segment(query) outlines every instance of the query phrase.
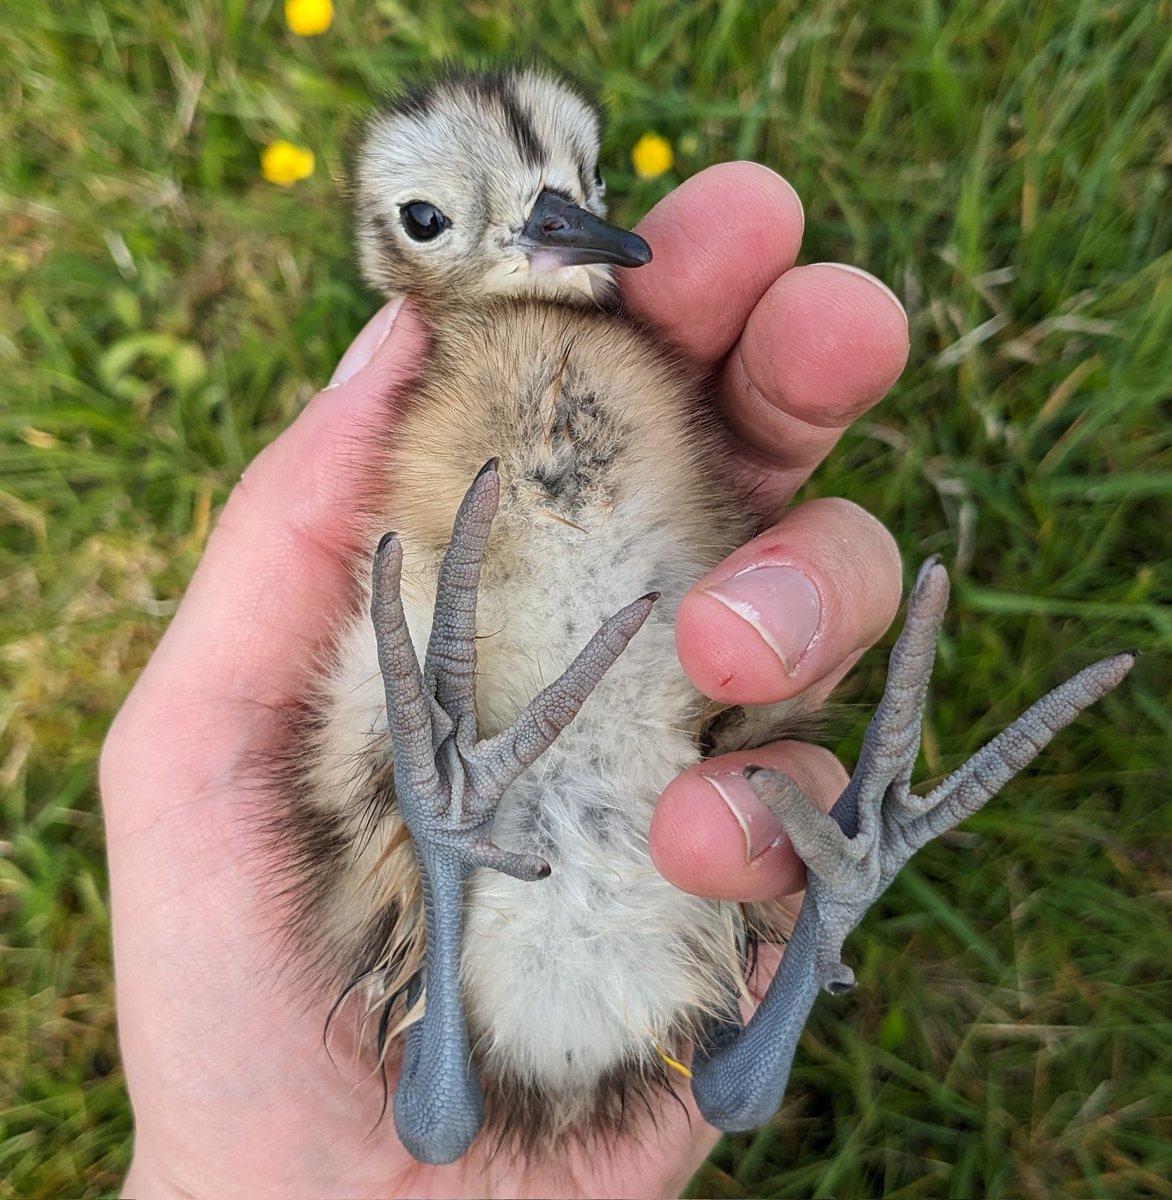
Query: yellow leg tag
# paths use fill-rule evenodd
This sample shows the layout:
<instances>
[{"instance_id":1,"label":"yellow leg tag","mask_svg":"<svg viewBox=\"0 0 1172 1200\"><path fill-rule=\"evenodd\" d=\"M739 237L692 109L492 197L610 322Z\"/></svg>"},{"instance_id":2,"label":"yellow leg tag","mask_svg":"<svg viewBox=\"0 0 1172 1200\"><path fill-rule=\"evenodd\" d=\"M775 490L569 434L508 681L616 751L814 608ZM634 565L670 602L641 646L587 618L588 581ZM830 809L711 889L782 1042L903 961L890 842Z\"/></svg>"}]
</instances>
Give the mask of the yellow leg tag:
<instances>
[{"instance_id":1,"label":"yellow leg tag","mask_svg":"<svg viewBox=\"0 0 1172 1200\"><path fill-rule=\"evenodd\" d=\"M691 1079L693 1073L689 1068L668 1055L659 1045L655 1045L656 1052L663 1062L670 1068L678 1072L686 1078Z\"/></svg>"}]
</instances>

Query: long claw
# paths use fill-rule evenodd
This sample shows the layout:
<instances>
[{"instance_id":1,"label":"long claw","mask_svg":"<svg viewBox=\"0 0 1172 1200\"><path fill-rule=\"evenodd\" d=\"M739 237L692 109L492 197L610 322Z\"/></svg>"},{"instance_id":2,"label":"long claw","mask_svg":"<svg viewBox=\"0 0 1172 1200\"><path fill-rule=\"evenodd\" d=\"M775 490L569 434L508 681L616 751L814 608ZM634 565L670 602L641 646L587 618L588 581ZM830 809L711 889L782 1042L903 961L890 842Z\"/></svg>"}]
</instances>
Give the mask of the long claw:
<instances>
[{"instance_id":1,"label":"long claw","mask_svg":"<svg viewBox=\"0 0 1172 1200\"><path fill-rule=\"evenodd\" d=\"M552 744L560 732L571 722L604 674L617 660L650 613L659 593L651 593L631 603L608 618L560 677L533 698L508 729L481 744L485 760L505 786Z\"/></svg>"},{"instance_id":2,"label":"long claw","mask_svg":"<svg viewBox=\"0 0 1172 1200\"><path fill-rule=\"evenodd\" d=\"M493 843L487 843L476 849L475 853L478 865L483 868L493 869L517 879L527 882L532 882L549 877L551 870L549 863L539 855L504 850Z\"/></svg>"},{"instance_id":3,"label":"long claw","mask_svg":"<svg viewBox=\"0 0 1172 1200\"><path fill-rule=\"evenodd\" d=\"M1134 665L1136 654L1130 650L1093 663L1045 695L925 797L912 797L918 819L906 825L905 836L913 852L979 810L1003 785L1024 768L1060 730L1070 724L1087 708L1118 685Z\"/></svg>"},{"instance_id":4,"label":"long claw","mask_svg":"<svg viewBox=\"0 0 1172 1200\"><path fill-rule=\"evenodd\" d=\"M869 727L854 775L827 818L820 815L789 780L775 772L756 771L748 778L755 791L774 808L808 868L809 882L796 925L777 972L755 1014L734 1041L698 1047L692 1088L704 1118L723 1130L749 1129L766 1122L780 1105L800 1035L820 986L838 993L854 987L854 975L841 960L842 943L915 850L981 807L1061 729L1124 678L1134 661L1134 653L1120 654L1093 665L1049 693L925 798L911 796L908 787L920 740L921 714L948 592L947 575L933 559L922 568L909 603L905 626L893 650L885 694Z\"/></svg>"},{"instance_id":5,"label":"long claw","mask_svg":"<svg viewBox=\"0 0 1172 1200\"><path fill-rule=\"evenodd\" d=\"M853 777L831 812L848 836L865 829L869 835L874 832L867 824L877 813L884 794L893 784L895 793L907 789L919 749L923 709L949 593L948 574L935 555L922 565L908 603L905 623L890 656L887 682L880 702L866 732Z\"/></svg>"},{"instance_id":6,"label":"long claw","mask_svg":"<svg viewBox=\"0 0 1172 1200\"><path fill-rule=\"evenodd\" d=\"M401 596L402 547L396 534L388 533L381 540L375 554L373 570L371 615L375 631L378 658L386 695L387 717L394 755L396 786L400 787L400 778L411 787L432 791L438 783L433 751L431 710L423 691L422 677L407 626Z\"/></svg>"},{"instance_id":7,"label":"long claw","mask_svg":"<svg viewBox=\"0 0 1172 1200\"><path fill-rule=\"evenodd\" d=\"M465 495L456 516L449 546L443 558L438 575L433 623L425 658L424 677L434 684L434 693L440 705L454 722L473 712L474 686L476 665L475 640L476 602L483 556L499 501L501 486L495 457L483 466Z\"/></svg>"},{"instance_id":8,"label":"long claw","mask_svg":"<svg viewBox=\"0 0 1172 1200\"><path fill-rule=\"evenodd\" d=\"M851 857L851 842L832 818L814 806L792 779L780 772L766 768L748 767L742 772L753 791L777 817L799 856L809 869L824 878L832 878L853 865Z\"/></svg>"}]
</instances>

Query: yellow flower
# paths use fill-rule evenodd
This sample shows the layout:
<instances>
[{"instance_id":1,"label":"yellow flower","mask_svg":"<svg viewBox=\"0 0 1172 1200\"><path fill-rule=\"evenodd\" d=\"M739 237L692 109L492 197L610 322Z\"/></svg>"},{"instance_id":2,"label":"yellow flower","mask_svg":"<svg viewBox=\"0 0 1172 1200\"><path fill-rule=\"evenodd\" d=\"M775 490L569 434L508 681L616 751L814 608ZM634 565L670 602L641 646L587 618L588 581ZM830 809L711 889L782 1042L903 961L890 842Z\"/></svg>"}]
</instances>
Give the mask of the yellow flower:
<instances>
[{"instance_id":1,"label":"yellow flower","mask_svg":"<svg viewBox=\"0 0 1172 1200\"><path fill-rule=\"evenodd\" d=\"M640 178L647 179L656 178L672 168L674 157L672 147L667 139L655 133L648 132L642 135L632 150L632 161L636 173Z\"/></svg>"},{"instance_id":2,"label":"yellow flower","mask_svg":"<svg viewBox=\"0 0 1172 1200\"><path fill-rule=\"evenodd\" d=\"M332 23L333 15L333 0L285 0L285 16L288 27L294 34L304 37L319 35L327 31Z\"/></svg>"},{"instance_id":3,"label":"yellow flower","mask_svg":"<svg viewBox=\"0 0 1172 1200\"><path fill-rule=\"evenodd\" d=\"M282 186L288 186L311 175L315 165L315 159L312 151L283 140L278 140L265 147L261 155L261 168L263 176L267 181Z\"/></svg>"}]
</instances>

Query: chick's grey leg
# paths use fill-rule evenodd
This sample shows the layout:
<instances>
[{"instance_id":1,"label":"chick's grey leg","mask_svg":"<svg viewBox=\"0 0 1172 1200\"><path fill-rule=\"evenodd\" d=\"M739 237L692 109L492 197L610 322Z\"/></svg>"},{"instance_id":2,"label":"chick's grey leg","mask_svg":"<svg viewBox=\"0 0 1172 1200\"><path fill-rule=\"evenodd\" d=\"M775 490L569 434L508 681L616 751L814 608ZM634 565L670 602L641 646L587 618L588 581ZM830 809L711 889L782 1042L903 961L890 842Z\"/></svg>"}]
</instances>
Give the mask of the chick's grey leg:
<instances>
[{"instance_id":1,"label":"chick's grey leg","mask_svg":"<svg viewBox=\"0 0 1172 1200\"><path fill-rule=\"evenodd\" d=\"M1122 680L1135 661L1132 653L1119 654L1092 665L1046 695L924 798L910 793L909 784L920 742L922 710L948 595L948 575L934 558L923 565L909 601L905 626L893 650L884 695L867 731L854 776L828 815L815 808L792 780L772 770L750 768L744 773L753 789L777 814L808 870L808 885L799 916L779 968L759 1008L737 1038L722 1045L698 1048L692 1087L701 1111L709 1123L726 1130L750 1129L766 1123L779 1108L798 1041L819 989L844 993L854 988L854 973L840 960L843 941L916 850L979 809L1044 747L1051 737Z\"/></svg>"},{"instance_id":2,"label":"chick's grey leg","mask_svg":"<svg viewBox=\"0 0 1172 1200\"><path fill-rule=\"evenodd\" d=\"M375 555L371 611L385 689L394 760L394 785L398 809L412 837L421 878L426 929L425 1008L421 1019L410 1027L394 1102L395 1130L415 1159L438 1165L462 1156L482 1124L482 1096L471 1057L459 979L464 888L467 879L477 868L493 868L525 881L547 877L550 865L537 855L509 852L491 843L490 833L498 802L512 781L547 748L568 723L647 617L657 596L645 596L609 618L560 678L536 696L507 731L478 742L475 719L475 610L482 558L499 498L499 477L494 459L481 470L461 504L439 573L433 624L422 673L409 637L400 592L402 548L394 533L384 536Z\"/></svg>"}]
</instances>

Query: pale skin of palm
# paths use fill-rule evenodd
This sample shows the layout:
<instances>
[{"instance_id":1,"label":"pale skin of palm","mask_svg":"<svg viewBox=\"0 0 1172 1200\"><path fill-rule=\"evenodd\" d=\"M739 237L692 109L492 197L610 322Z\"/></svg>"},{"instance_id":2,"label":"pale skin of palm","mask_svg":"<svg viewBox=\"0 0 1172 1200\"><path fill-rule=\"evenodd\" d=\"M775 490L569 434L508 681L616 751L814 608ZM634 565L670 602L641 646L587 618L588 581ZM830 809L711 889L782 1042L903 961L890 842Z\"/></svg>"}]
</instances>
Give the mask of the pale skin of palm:
<instances>
[{"instance_id":1,"label":"pale skin of palm","mask_svg":"<svg viewBox=\"0 0 1172 1200\"><path fill-rule=\"evenodd\" d=\"M395 421L387 395L403 394L426 349L426 334L409 308L386 308L374 317L343 359L332 385L247 469L221 516L181 608L111 729L101 764L109 844L120 1033L138 1134L126 1194L141 1196L672 1195L680 1189L717 1140L683 1088L655 1123L606 1155L569 1155L545 1165L492 1160L477 1147L450 1167L422 1167L398 1145L389 1119L376 1126L383 1092L338 1029L326 1054L321 1035L331 996L310 1002L278 964L279 915L267 898L245 812L263 801L249 770L283 732L279 711L303 691L323 646L355 600L348 565L357 533L349 517L366 488L363 432ZM783 179L754 164L726 164L690 179L652 211L638 229L655 246L655 261L621 279L625 301L699 362L717 366L722 406L744 482L764 513L793 495L850 422L882 397L901 372L908 350L906 317L892 294L869 275L833 263L796 267L803 227L801 202ZM829 691L889 625L899 602L902 569L893 541L877 521L846 500L822 499L792 506L778 523L699 582L680 608L676 634L682 663L697 686L716 699L752 704ZM786 896L795 910L805 871L773 815L747 788L721 796L697 767L674 780L660 801L651 832L653 860L669 881L696 894L747 901ZM749 561L797 567L817 595L816 620L797 621L768 590L747 599L767 631L800 626L803 644L778 657L776 639L704 589L730 578ZM848 775L827 750L788 742L702 764L709 775L753 762L785 771L825 810L840 794Z\"/></svg>"}]
</instances>

